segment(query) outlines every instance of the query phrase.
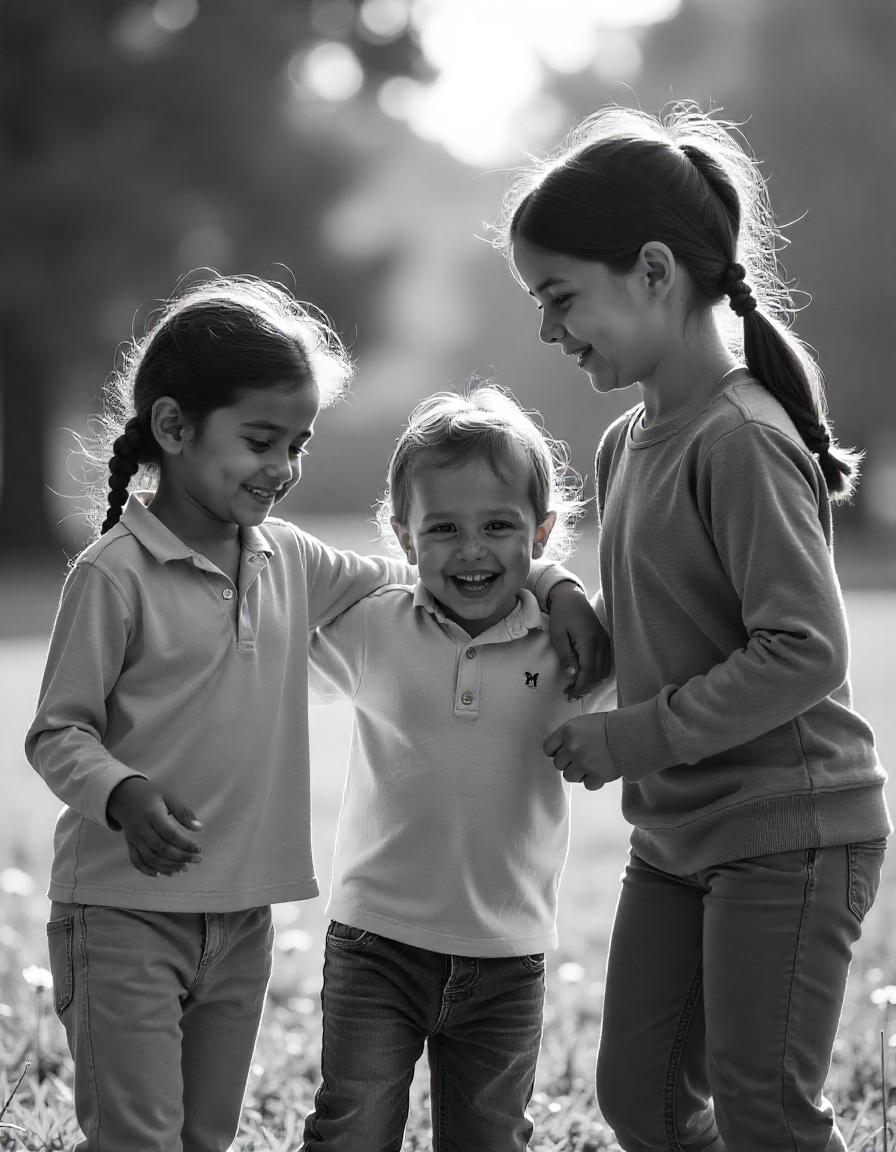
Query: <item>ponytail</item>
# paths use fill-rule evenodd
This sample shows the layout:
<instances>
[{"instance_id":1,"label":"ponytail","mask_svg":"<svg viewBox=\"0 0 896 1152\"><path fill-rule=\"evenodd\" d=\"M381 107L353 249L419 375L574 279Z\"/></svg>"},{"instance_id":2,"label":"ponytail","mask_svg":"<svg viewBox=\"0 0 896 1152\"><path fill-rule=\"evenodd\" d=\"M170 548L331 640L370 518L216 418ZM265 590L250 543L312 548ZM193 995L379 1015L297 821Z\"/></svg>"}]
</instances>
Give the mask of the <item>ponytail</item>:
<instances>
[{"instance_id":1,"label":"ponytail","mask_svg":"<svg viewBox=\"0 0 896 1152\"><path fill-rule=\"evenodd\" d=\"M834 438L825 412L823 382L820 371L805 347L781 322L759 310L751 289L745 280L745 270L741 264L731 263L723 279L722 292L729 297L730 308L744 321L743 350L747 366L751 372L781 403L809 450L817 456L831 498L836 501L848 500L852 495L858 475L862 453L840 447Z\"/></svg>"},{"instance_id":2,"label":"ponytail","mask_svg":"<svg viewBox=\"0 0 896 1152\"><path fill-rule=\"evenodd\" d=\"M738 142L739 127L702 112L695 103L675 103L658 118L636 110L606 107L579 124L552 155L517 174L507 189L493 244L510 257L517 236L542 249L582 260L604 263L614 272L628 272L646 239L663 240L689 273L695 307L709 310L727 296L733 310L743 323L725 334L732 354L745 360L752 374L781 402L809 450L817 457L832 500L849 500L855 486L862 453L836 445L827 415L823 377L810 352L788 326L795 309L776 257L782 238L769 203L766 184L752 155Z\"/></svg>"},{"instance_id":3,"label":"ponytail","mask_svg":"<svg viewBox=\"0 0 896 1152\"><path fill-rule=\"evenodd\" d=\"M146 451L143 426L140 418L136 416L128 420L121 435L113 443L113 453L108 464L109 475L108 486L108 509L99 534L104 534L117 524L128 496L128 487L131 479L139 469L141 462L140 456Z\"/></svg>"}]
</instances>

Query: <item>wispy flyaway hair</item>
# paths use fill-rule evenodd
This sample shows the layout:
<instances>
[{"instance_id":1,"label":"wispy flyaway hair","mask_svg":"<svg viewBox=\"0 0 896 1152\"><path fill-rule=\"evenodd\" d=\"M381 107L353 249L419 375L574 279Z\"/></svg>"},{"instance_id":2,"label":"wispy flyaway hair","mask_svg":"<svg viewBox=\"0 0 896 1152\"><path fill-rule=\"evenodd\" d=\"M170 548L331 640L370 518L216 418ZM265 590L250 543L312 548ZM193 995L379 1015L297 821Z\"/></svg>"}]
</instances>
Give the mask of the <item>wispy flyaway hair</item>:
<instances>
[{"instance_id":1,"label":"wispy flyaway hair","mask_svg":"<svg viewBox=\"0 0 896 1152\"><path fill-rule=\"evenodd\" d=\"M584 508L580 478L570 466L566 445L549 437L530 414L524 411L509 391L472 376L462 391L438 393L421 402L411 413L406 428L399 438L389 464L386 491L376 513L384 541L392 543L391 516L407 523L416 470L422 466L458 467L474 459L482 459L500 480L524 476L538 524L552 511L557 521L546 546L545 555L560 561L572 552L575 522Z\"/></svg>"},{"instance_id":2,"label":"wispy flyaway hair","mask_svg":"<svg viewBox=\"0 0 896 1152\"><path fill-rule=\"evenodd\" d=\"M104 490L104 476L90 486L93 526L105 533L119 520L134 475L144 488L155 488L161 452L150 428L152 405L162 396L172 396L199 433L210 412L237 403L247 392L269 388L292 389L316 383L324 407L342 395L353 372L350 358L324 315L312 306L299 302L283 286L251 277L216 277L179 289L151 319L145 334L120 350L120 364L107 383L102 414L94 423L94 439L80 444L90 466L108 469L108 494Z\"/></svg>"},{"instance_id":3,"label":"wispy flyaway hair","mask_svg":"<svg viewBox=\"0 0 896 1152\"><path fill-rule=\"evenodd\" d=\"M509 184L493 242L512 262L513 241L519 236L538 248L581 260L601 262L617 272L630 270L645 242L665 242L688 273L693 290L692 309L700 312L730 296L737 320L725 309L726 335L734 353L743 356L751 372L784 406L809 450L817 455L833 499L850 497L862 454L836 446L827 415L823 375L807 348L790 329L795 308L779 267L778 251L785 241L776 226L758 164L739 142L739 128L686 102L670 105L659 117L615 106L600 110L578 125L554 153L518 174Z\"/></svg>"}]
</instances>

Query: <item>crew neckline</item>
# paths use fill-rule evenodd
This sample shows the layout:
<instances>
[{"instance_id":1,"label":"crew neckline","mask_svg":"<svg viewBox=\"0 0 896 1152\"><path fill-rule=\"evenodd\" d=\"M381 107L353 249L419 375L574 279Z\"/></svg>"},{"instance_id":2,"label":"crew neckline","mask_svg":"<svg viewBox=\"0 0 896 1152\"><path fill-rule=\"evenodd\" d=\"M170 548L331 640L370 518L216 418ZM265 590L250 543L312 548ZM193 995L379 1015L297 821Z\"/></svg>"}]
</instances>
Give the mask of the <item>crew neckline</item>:
<instances>
[{"instance_id":1,"label":"crew neckline","mask_svg":"<svg viewBox=\"0 0 896 1152\"><path fill-rule=\"evenodd\" d=\"M739 365L731 369L720 380L712 392L702 397L670 419L656 423L645 429L641 422L645 411L643 403L639 404L634 411L628 427L627 444L631 449L645 448L672 437L693 422L717 401L733 384L742 382L742 378L751 378L747 366Z\"/></svg>"}]
</instances>

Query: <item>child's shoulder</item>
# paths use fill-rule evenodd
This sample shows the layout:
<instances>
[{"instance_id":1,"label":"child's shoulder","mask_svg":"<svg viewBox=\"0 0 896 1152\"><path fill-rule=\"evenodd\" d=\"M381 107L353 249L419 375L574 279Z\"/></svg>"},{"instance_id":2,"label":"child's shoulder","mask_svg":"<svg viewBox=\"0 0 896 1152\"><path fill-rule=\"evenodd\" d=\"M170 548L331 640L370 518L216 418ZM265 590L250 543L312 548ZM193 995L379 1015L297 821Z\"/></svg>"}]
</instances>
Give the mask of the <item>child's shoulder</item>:
<instances>
[{"instance_id":1,"label":"child's shoulder","mask_svg":"<svg viewBox=\"0 0 896 1152\"><path fill-rule=\"evenodd\" d=\"M112 574L120 573L130 570L139 565L141 549L133 534L119 522L106 533L91 542L69 563L71 568L92 566Z\"/></svg>"},{"instance_id":2,"label":"child's shoulder","mask_svg":"<svg viewBox=\"0 0 896 1152\"><path fill-rule=\"evenodd\" d=\"M719 436L740 428L751 428L757 430L770 429L798 442L802 442L799 434L780 401L754 377L743 376L720 392L717 402L710 405L706 412L703 427L705 432Z\"/></svg>"},{"instance_id":3,"label":"child's shoulder","mask_svg":"<svg viewBox=\"0 0 896 1152\"><path fill-rule=\"evenodd\" d=\"M634 415L642 410L643 405L639 403L631 407L611 422L602 435L597 448L597 455L606 455L610 453L624 434Z\"/></svg>"}]
</instances>

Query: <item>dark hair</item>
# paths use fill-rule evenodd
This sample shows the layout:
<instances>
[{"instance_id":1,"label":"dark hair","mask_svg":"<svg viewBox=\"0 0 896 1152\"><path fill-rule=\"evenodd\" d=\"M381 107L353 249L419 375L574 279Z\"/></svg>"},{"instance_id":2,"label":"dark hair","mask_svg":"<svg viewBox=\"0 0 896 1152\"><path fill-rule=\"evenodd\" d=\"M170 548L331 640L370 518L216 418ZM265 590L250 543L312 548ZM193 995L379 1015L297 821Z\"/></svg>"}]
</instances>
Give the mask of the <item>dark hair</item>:
<instances>
[{"instance_id":1,"label":"dark hair","mask_svg":"<svg viewBox=\"0 0 896 1152\"><path fill-rule=\"evenodd\" d=\"M574 522L582 511L581 480L569 464L566 445L550 438L507 390L471 376L462 392L439 392L419 403L410 415L407 426L397 441L389 465L385 495L376 512L383 539L390 543L395 539L389 523L392 515L405 524L409 514L415 469L426 462L447 468L458 467L472 459L483 459L497 477L505 479L520 474L527 478L530 499L539 525L553 511L557 520L545 548L546 556L563 560L572 550Z\"/></svg>"},{"instance_id":2,"label":"dark hair","mask_svg":"<svg viewBox=\"0 0 896 1152\"><path fill-rule=\"evenodd\" d=\"M108 460L108 494L94 486L91 496L95 522L106 512L98 531L102 534L118 523L132 477L142 472L144 483L153 486L162 455L150 426L152 406L162 396L172 396L199 433L209 413L238 402L247 392L275 387L301 387L313 381L320 389L322 406L332 402L343 392L351 373L351 362L323 313L297 301L284 287L250 277L217 277L181 290L168 300L142 339L136 340L124 350L121 365L107 384L98 435L90 446L81 445L92 463Z\"/></svg>"},{"instance_id":3,"label":"dark hair","mask_svg":"<svg viewBox=\"0 0 896 1152\"><path fill-rule=\"evenodd\" d=\"M635 110L612 107L599 111L578 126L551 157L515 178L508 189L494 244L510 258L513 241L518 235L537 247L582 260L600 261L619 273L630 269L646 241L664 241L689 273L696 309L708 308L729 295L732 310L744 321L726 332L733 351L742 354L750 371L783 405L809 450L816 454L833 500L850 498L862 453L836 446L828 421L822 372L805 346L789 328L795 309L778 267L777 252L782 242L769 206L765 184L754 159L736 142L734 124L718 120L689 103L675 103L656 118Z\"/></svg>"}]
</instances>

